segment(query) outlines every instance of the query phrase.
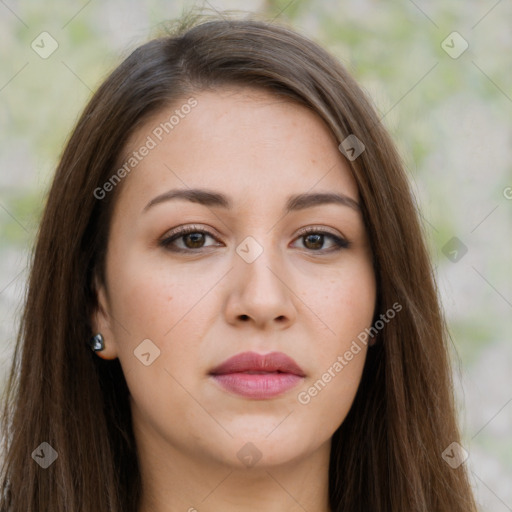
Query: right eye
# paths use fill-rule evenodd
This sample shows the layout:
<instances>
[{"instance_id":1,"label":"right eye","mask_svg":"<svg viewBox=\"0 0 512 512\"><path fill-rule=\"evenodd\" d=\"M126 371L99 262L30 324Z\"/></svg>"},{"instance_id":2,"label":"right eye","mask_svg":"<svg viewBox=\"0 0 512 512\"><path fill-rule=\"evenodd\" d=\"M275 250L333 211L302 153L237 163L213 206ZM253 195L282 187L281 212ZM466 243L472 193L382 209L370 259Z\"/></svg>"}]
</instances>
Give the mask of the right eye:
<instances>
[{"instance_id":1,"label":"right eye","mask_svg":"<svg viewBox=\"0 0 512 512\"><path fill-rule=\"evenodd\" d=\"M195 226L181 226L168 234L162 239L159 241L159 245L171 251L178 252L197 252L198 249L211 246L204 245L206 238L217 239L208 231ZM181 246L176 244L175 242L181 242Z\"/></svg>"}]
</instances>

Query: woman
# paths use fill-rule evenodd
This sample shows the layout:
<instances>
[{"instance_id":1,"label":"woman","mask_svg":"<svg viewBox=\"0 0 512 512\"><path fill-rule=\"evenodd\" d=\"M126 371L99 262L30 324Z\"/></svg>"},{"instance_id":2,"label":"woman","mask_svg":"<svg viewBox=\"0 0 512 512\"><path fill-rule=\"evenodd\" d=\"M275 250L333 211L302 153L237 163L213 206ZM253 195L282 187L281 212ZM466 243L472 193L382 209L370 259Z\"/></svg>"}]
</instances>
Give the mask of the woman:
<instances>
[{"instance_id":1,"label":"woman","mask_svg":"<svg viewBox=\"0 0 512 512\"><path fill-rule=\"evenodd\" d=\"M86 108L68 142L51 187L36 246L27 300L5 403L1 511L53 510L165 512L178 510L447 511L476 511L459 447L447 352L447 335L413 199L396 150L365 95L340 64L316 44L286 28L258 21L214 19L194 24L137 48L103 83Z\"/></svg>"}]
</instances>

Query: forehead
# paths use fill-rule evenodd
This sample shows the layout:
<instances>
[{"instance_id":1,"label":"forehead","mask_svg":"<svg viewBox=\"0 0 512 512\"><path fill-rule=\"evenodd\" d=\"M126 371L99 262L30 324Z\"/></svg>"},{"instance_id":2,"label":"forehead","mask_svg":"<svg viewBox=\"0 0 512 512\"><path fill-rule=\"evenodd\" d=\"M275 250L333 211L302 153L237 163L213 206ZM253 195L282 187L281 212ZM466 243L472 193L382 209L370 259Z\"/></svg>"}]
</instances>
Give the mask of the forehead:
<instances>
[{"instance_id":1,"label":"forehead","mask_svg":"<svg viewBox=\"0 0 512 512\"><path fill-rule=\"evenodd\" d=\"M170 107L157 113L133 134L125 149L122 165L132 159L133 166L125 179L121 196L140 207L154 196L170 188L204 188L220 190L240 201L254 203L262 200L279 202L281 196L310 191L339 191L357 201L358 193L350 168L338 149L336 139L322 119L314 112L306 107L261 90L247 88L223 88L218 90L200 92L177 101Z\"/></svg>"}]
</instances>

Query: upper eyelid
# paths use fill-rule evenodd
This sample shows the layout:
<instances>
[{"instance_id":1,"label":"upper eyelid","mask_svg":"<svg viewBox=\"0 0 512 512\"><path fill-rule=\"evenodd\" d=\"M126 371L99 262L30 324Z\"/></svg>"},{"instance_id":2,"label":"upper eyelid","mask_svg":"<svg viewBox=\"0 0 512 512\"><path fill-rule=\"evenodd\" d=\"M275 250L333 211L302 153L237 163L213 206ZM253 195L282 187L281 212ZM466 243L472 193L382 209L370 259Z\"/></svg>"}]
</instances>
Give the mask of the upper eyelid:
<instances>
[{"instance_id":1,"label":"upper eyelid","mask_svg":"<svg viewBox=\"0 0 512 512\"><path fill-rule=\"evenodd\" d=\"M333 230L334 229L323 226L313 225L314 226L309 226L302 228L297 232L297 236L301 236L304 234L308 234L312 232L319 232L324 234L328 234L339 238L346 239L346 237L342 234L333 232Z\"/></svg>"},{"instance_id":2,"label":"upper eyelid","mask_svg":"<svg viewBox=\"0 0 512 512\"><path fill-rule=\"evenodd\" d=\"M201 226L196 225L192 225L188 225L180 226L172 230L167 232L163 237L163 239L181 235L183 236L190 233L199 232L203 232L210 236L215 238L219 237L210 230L212 229Z\"/></svg>"}]
</instances>

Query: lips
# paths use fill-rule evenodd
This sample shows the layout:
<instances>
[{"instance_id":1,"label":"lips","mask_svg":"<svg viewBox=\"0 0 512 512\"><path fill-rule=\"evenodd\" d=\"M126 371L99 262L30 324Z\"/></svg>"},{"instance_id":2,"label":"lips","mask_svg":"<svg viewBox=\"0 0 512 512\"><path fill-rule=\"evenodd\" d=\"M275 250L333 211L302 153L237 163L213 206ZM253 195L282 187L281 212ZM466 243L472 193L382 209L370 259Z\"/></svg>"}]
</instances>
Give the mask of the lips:
<instances>
[{"instance_id":1,"label":"lips","mask_svg":"<svg viewBox=\"0 0 512 512\"><path fill-rule=\"evenodd\" d=\"M211 370L210 375L223 389L235 394L254 399L267 399L280 395L294 387L303 380L305 374L298 364L286 354L279 352L274 352L263 355L253 352L245 352L230 358Z\"/></svg>"},{"instance_id":2,"label":"lips","mask_svg":"<svg viewBox=\"0 0 512 512\"><path fill-rule=\"evenodd\" d=\"M232 357L225 361L210 372L213 375L220 375L236 373L284 373L296 375L301 377L305 376L304 372L294 360L281 352L274 352L263 355L252 352L245 352Z\"/></svg>"}]
</instances>

